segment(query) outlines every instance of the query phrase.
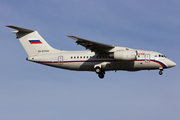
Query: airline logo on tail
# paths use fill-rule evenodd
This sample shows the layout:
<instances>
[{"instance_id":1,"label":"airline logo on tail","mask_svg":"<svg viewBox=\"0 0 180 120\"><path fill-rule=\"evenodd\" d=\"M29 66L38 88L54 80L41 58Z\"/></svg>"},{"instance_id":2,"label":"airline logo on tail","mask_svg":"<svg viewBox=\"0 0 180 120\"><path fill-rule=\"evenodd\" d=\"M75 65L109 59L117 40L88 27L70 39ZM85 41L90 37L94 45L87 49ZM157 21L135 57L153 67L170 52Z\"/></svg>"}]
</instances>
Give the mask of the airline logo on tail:
<instances>
[{"instance_id":1,"label":"airline logo on tail","mask_svg":"<svg viewBox=\"0 0 180 120\"><path fill-rule=\"evenodd\" d=\"M39 40L29 40L30 44L41 44L43 43Z\"/></svg>"}]
</instances>

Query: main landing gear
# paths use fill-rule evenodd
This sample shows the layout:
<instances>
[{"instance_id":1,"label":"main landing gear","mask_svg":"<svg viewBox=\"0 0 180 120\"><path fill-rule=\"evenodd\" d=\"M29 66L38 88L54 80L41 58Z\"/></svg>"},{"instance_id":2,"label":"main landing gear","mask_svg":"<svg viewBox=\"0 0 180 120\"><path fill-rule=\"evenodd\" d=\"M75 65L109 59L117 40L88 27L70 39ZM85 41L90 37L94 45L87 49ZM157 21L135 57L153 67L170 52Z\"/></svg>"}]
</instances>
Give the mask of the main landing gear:
<instances>
[{"instance_id":1,"label":"main landing gear","mask_svg":"<svg viewBox=\"0 0 180 120\"><path fill-rule=\"evenodd\" d=\"M162 73L163 69L160 69L159 74L160 75L164 74L163 73L163 71Z\"/></svg>"},{"instance_id":2,"label":"main landing gear","mask_svg":"<svg viewBox=\"0 0 180 120\"><path fill-rule=\"evenodd\" d=\"M98 74L99 78L103 79L104 77L105 71L103 71L100 67L96 67L95 70L96 73Z\"/></svg>"}]
</instances>

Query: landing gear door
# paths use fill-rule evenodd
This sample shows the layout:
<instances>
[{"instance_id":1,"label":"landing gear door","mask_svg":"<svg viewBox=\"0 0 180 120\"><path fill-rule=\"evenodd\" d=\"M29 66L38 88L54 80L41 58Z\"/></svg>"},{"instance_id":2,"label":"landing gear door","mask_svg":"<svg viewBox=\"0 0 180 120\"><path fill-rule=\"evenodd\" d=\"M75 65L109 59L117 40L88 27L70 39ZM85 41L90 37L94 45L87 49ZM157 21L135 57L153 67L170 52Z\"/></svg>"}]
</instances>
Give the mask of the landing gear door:
<instances>
[{"instance_id":1,"label":"landing gear door","mask_svg":"<svg viewBox=\"0 0 180 120\"><path fill-rule=\"evenodd\" d=\"M59 65L63 65L63 56L58 56L58 63Z\"/></svg>"},{"instance_id":2,"label":"landing gear door","mask_svg":"<svg viewBox=\"0 0 180 120\"><path fill-rule=\"evenodd\" d=\"M145 54L145 62L148 63L150 62L150 54Z\"/></svg>"}]
</instances>

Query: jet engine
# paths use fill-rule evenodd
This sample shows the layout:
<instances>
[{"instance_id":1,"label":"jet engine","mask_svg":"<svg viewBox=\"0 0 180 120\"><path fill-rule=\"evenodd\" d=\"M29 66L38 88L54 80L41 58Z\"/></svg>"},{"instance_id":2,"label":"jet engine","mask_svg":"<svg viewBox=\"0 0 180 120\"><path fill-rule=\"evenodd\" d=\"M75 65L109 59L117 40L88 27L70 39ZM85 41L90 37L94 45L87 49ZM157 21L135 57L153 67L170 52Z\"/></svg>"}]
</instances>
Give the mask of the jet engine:
<instances>
[{"instance_id":1,"label":"jet engine","mask_svg":"<svg viewBox=\"0 0 180 120\"><path fill-rule=\"evenodd\" d=\"M138 59L136 58L137 54L137 51L135 50L120 50L118 51L113 52L115 53L110 54L110 57L114 58L115 60L119 60L130 61Z\"/></svg>"}]
</instances>

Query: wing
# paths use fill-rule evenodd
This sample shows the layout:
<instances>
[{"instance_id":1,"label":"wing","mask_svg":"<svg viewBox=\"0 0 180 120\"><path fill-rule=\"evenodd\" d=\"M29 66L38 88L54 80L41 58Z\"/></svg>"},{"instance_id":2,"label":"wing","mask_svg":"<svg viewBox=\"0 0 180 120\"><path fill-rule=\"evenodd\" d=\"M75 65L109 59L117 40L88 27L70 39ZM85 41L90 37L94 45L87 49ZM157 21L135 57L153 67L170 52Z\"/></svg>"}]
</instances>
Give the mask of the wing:
<instances>
[{"instance_id":1,"label":"wing","mask_svg":"<svg viewBox=\"0 0 180 120\"><path fill-rule=\"evenodd\" d=\"M91 50L93 52L106 52L115 47L116 46L108 45L104 44L92 41L80 38L73 36L69 36L69 35L67 36L73 39L77 41L76 42L79 46L79 44L83 46L87 49Z\"/></svg>"}]
</instances>

